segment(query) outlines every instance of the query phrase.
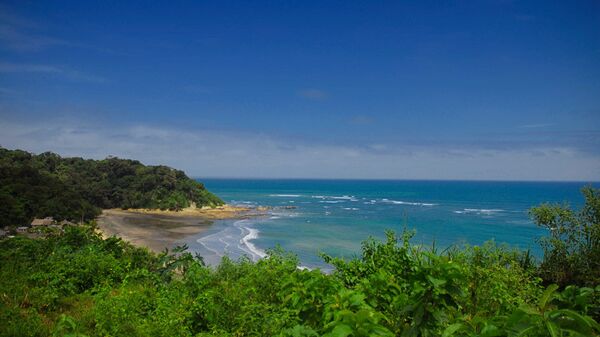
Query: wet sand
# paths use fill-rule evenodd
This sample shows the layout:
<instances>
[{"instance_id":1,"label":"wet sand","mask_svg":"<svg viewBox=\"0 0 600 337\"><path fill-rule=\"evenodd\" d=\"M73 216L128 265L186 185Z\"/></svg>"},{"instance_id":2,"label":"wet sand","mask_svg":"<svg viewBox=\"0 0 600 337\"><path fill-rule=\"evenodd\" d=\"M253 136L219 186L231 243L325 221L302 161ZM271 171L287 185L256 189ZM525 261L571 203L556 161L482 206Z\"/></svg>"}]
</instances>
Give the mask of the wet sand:
<instances>
[{"instance_id":1,"label":"wet sand","mask_svg":"<svg viewBox=\"0 0 600 337\"><path fill-rule=\"evenodd\" d=\"M104 237L117 236L137 246L146 247L155 252L161 252L166 248L171 249L181 243L184 238L201 233L209 228L215 220L230 219L240 219L260 215L262 210L228 206L224 206L213 209L187 209L179 212L154 210L130 210L112 209L104 210L97 220L98 228Z\"/></svg>"}]
</instances>

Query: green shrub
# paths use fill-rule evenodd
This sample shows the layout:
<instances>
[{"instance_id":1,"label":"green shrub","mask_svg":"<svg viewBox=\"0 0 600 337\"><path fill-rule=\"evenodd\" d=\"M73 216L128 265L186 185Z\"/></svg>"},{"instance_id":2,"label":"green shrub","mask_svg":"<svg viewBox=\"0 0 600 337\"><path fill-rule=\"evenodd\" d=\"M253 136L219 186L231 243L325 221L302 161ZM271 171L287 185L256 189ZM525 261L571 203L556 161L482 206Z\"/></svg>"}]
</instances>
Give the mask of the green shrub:
<instances>
[{"instance_id":1,"label":"green shrub","mask_svg":"<svg viewBox=\"0 0 600 337\"><path fill-rule=\"evenodd\" d=\"M451 248L441 253L411 244L412 232L403 232L399 240L393 232L388 232L386 241L368 240L364 242L361 257L347 260L324 256L335 268L332 274L298 269L298 258L277 248L268 252L268 257L255 263L246 258L235 261L226 258L215 268L205 266L202 261L188 253L185 246L156 255L115 238L102 239L91 226L77 227L39 239L17 238L0 240L0 336L327 336L597 336L600 330L596 321L600 308L600 288L569 286L561 290L557 286L541 287L536 267L526 255L491 243L478 247Z\"/></svg>"},{"instance_id":2,"label":"green shrub","mask_svg":"<svg viewBox=\"0 0 600 337\"><path fill-rule=\"evenodd\" d=\"M546 204L531 209L530 213L537 224L548 229L550 236L542 238L540 242L545 254L539 270L541 276L548 284L555 283L562 287L572 284L582 286L594 286L600 284L600 190L590 187L586 187L581 190L585 198L585 204L581 210L575 211L566 206Z\"/></svg>"}]
</instances>

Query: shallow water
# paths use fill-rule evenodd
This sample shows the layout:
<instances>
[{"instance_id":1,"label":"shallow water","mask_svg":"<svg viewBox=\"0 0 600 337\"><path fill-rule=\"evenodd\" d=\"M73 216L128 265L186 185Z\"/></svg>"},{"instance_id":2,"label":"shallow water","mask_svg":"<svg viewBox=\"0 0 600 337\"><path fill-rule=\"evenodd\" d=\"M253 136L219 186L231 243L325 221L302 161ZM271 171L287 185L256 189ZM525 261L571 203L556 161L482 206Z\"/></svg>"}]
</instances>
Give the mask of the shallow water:
<instances>
[{"instance_id":1,"label":"shallow water","mask_svg":"<svg viewBox=\"0 0 600 337\"><path fill-rule=\"evenodd\" d=\"M262 205L275 207L268 216L253 219L218 221L211 229L188 241L191 250L200 253L209 264L216 264L224 254L236 259L245 255L255 260L265 255L265 250L280 245L286 250L296 253L304 266L328 269L319 256L320 252L343 257L351 257L360 253L361 242L370 236L383 239L386 228L400 232L405 227L418 230L414 242L443 248L455 244L480 244L490 240L529 250L538 256L542 253L535 240L546 232L534 224L528 216L528 209L544 202L566 203L579 208L583 202L580 190L584 183L424 181L306 180L273 180L203 179L206 187L229 203L253 206Z\"/></svg>"}]
</instances>

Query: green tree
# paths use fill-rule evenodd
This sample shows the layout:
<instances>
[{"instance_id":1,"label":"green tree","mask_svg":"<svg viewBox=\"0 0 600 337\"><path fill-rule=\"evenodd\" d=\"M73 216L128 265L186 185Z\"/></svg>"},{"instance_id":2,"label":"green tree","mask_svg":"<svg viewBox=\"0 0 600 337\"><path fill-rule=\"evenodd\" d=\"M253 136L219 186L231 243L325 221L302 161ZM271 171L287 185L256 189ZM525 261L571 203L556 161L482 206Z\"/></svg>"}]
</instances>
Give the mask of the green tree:
<instances>
[{"instance_id":1,"label":"green tree","mask_svg":"<svg viewBox=\"0 0 600 337\"><path fill-rule=\"evenodd\" d=\"M531 209L530 214L538 225L548 229L550 236L542 238L540 242L544 252L543 260L539 268L540 276L548 283L555 283L563 287L569 284L584 286L593 286L600 283L600 189L595 189L591 187L583 187L582 192L585 199L585 205L579 210L572 210L567 205L545 204Z\"/></svg>"},{"instance_id":2,"label":"green tree","mask_svg":"<svg viewBox=\"0 0 600 337\"><path fill-rule=\"evenodd\" d=\"M206 189L204 185L186 176L184 172L165 166L146 166L138 161L112 157L102 160L85 160L81 158L62 158L58 155L50 152L35 155L19 150L11 151L0 147L0 204L4 206L0 211L0 226L16 226L28 224L32 218L51 216L58 220L90 220L97 216L102 208L155 208L179 210L193 203L200 207L222 205L223 201Z\"/></svg>"}]
</instances>

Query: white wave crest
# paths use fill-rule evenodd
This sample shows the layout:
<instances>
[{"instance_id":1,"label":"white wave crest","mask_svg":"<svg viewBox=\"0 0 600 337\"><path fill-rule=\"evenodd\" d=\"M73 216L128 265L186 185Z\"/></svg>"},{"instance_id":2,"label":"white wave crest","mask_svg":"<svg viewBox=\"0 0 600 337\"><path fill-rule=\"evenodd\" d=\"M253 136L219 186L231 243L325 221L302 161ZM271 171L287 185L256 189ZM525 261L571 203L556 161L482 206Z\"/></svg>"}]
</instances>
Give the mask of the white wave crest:
<instances>
[{"instance_id":1,"label":"white wave crest","mask_svg":"<svg viewBox=\"0 0 600 337\"><path fill-rule=\"evenodd\" d=\"M227 225L217 232L200 238L196 240L205 250L206 254L202 254L210 265L217 265L222 257L226 255L233 259L237 259L245 255L249 257L254 261L267 256L266 252L256 247L252 241L259 237L259 232L256 228L248 227L252 224L249 220L245 219L236 221L232 224Z\"/></svg>"},{"instance_id":2,"label":"white wave crest","mask_svg":"<svg viewBox=\"0 0 600 337\"><path fill-rule=\"evenodd\" d=\"M248 234L244 236L241 241L239 242L244 244L246 248L250 251L253 256L258 256L259 258L263 258L267 256L266 252L262 250L257 248L251 241L257 239L259 231L256 229L247 227L243 227L248 231Z\"/></svg>"},{"instance_id":3,"label":"white wave crest","mask_svg":"<svg viewBox=\"0 0 600 337\"><path fill-rule=\"evenodd\" d=\"M417 206L421 206L428 207L435 206L438 204L432 203L428 203L412 202L402 201L386 199L385 198L380 200L382 201L380 202L387 203L401 205Z\"/></svg>"},{"instance_id":4,"label":"white wave crest","mask_svg":"<svg viewBox=\"0 0 600 337\"><path fill-rule=\"evenodd\" d=\"M235 200L231 200L231 202L230 203L234 205L256 205L256 202L251 201Z\"/></svg>"},{"instance_id":5,"label":"white wave crest","mask_svg":"<svg viewBox=\"0 0 600 337\"><path fill-rule=\"evenodd\" d=\"M501 212L506 212L505 210L501 209L483 209L469 208L465 208L462 210L457 210L453 211L454 213L459 214L471 214L486 215L490 215Z\"/></svg>"},{"instance_id":6,"label":"white wave crest","mask_svg":"<svg viewBox=\"0 0 600 337\"><path fill-rule=\"evenodd\" d=\"M341 200L342 200L355 201L353 202L360 201L354 196L345 195L341 196L335 196L317 195L313 195L312 198L321 199Z\"/></svg>"}]
</instances>

